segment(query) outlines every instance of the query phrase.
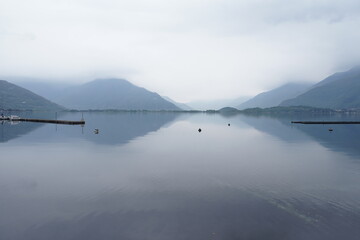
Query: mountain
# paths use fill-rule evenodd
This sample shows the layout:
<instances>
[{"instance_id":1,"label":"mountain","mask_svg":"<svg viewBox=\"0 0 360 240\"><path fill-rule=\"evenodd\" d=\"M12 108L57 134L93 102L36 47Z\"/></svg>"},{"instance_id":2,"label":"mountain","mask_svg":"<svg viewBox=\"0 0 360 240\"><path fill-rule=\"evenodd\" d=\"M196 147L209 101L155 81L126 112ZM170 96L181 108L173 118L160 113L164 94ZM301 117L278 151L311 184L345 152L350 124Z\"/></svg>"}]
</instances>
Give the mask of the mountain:
<instances>
[{"instance_id":1,"label":"mountain","mask_svg":"<svg viewBox=\"0 0 360 240\"><path fill-rule=\"evenodd\" d=\"M306 83L288 83L272 90L265 92L259 94L245 102L237 106L238 109L255 108L257 107L262 108L267 108L277 106L286 99L293 98L305 91L305 90L311 86L310 84Z\"/></svg>"},{"instance_id":2,"label":"mountain","mask_svg":"<svg viewBox=\"0 0 360 240\"><path fill-rule=\"evenodd\" d=\"M162 96L162 98L166 99L165 100L170 102L177 106L179 108L183 110L188 110L186 111L193 110L191 107L184 103L181 103L177 102L166 96Z\"/></svg>"},{"instance_id":3,"label":"mountain","mask_svg":"<svg viewBox=\"0 0 360 240\"><path fill-rule=\"evenodd\" d=\"M134 85L123 79L98 79L79 86L71 87L64 91L57 102L71 109L86 110L91 109L96 110L107 109L130 110L180 110L178 107L162 98L161 96L156 93L147 90Z\"/></svg>"},{"instance_id":4,"label":"mountain","mask_svg":"<svg viewBox=\"0 0 360 240\"><path fill-rule=\"evenodd\" d=\"M4 80L0 80L0 109L24 110L55 110L53 111L63 110L64 108L26 89L18 86L14 84L8 82Z\"/></svg>"},{"instance_id":5,"label":"mountain","mask_svg":"<svg viewBox=\"0 0 360 240\"><path fill-rule=\"evenodd\" d=\"M295 98L283 101L280 105L283 106L308 106L324 108L341 109L345 109L360 108L360 67L356 67L344 72L336 73L328 77L312 87L311 89L296 97Z\"/></svg>"}]
</instances>

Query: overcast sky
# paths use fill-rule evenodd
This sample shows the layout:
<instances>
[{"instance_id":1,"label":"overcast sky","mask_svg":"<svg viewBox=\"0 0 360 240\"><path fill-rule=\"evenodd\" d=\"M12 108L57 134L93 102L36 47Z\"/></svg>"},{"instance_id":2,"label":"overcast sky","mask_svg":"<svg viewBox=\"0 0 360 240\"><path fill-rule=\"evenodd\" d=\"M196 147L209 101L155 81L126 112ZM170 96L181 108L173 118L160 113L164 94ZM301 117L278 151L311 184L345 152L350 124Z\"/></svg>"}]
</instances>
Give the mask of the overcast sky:
<instances>
[{"instance_id":1,"label":"overcast sky","mask_svg":"<svg viewBox=\"0 0 360 240\"><path fill-rule=\"evenodd\" d=\"M304 0L300 1L284 0L60 0L0 0L0 76L22 76L48 79L52 81L69 80L83 82L102 77L117 77L127 79L135 84L168 96L178 101L187 101L201 99L232 98L246 95L251 95L270 89L288 81L307 81L316 82L336 71L343 71L360 63L360 0Z\"/></svg>"}]
</instances>

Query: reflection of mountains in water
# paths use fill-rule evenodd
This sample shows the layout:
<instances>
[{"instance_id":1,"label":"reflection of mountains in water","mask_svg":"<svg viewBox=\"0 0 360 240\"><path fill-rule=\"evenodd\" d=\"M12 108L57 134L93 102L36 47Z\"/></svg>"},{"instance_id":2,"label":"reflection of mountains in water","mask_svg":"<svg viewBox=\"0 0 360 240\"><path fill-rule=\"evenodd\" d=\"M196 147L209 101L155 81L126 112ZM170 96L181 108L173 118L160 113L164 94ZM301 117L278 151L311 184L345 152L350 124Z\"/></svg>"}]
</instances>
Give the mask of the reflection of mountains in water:
<instances>
[{"instance_id":1,"label":"reflection of mountains in water","mask_svg":"<svg viewBox=\"0 0 360 240\"><path fill-rule=\"evenodd\" d=\"M84 117L86 121L85 127L81 130L80 126L61 125L23 122L15 125L10 125L7 121L2 125L0 141L5 142L15 138L22 137L26 141L61 141L71 138L82 138L100 144L125 144L137 137L144 136L150 132L154 132L182 115L174 112L116 112L110 113L106 112L94 112L90 113L84 113ZM25 116L21 115L23 117L34 118L55 119L56 116L60 119L77 120L81 119L81 113L59 113L56 115L54 113L41 114L38 113ZM94 133L94 129L99 129L99 134Z\"/></svg>"},{"instance_id":2,"label":"reflection of mountains in water","mask_svg":"<svg viewBox=\"0 0 360 240\"><path fill-rule=\"evenodd\" d=\"M359 119L355 116L343 116L339 115L333 116L308 116L300 115L302 116L274 117L253 117L239 116L242 120L253 127L258 130L272 135L284 141L291 142L307 141L310 138L318 142L325 147L332 150L332 151L341 152L351 156L360 157L360 125L354 125L350 124L342 125L341 124L335 125L313 125L291 124L291 120L321 120L344 121L354 121ZM333 129L333 133L328 131L329 127Z\"/></svg>"},{"instance_id":3,"label":"reflection of mountains in water","mask_svg":"<svg viewBox=\"0 0 360 240\"><path fill-rule=\"evenodd\" d=\"M25 135L44 125L43 123L32 123L16 122L2 121L0 127L0 142L2 143L7 142L11 140ZM50 119L54 119L55 113L53 112L35 112L35 113L28 111L24 111L22 112L7 112L3 115L9 115L13 114L18 115L24 118L33 118Z\"/></svg>"},{"instance_id":4,"label":"reflection of mountains in water","mask_svg":"<svg viewBox=\"0 0 360 240\"><path fill-rule=\"evenodd\" d=\"M0 129L0 142L2 143L7 142L11 140L22 136L38 128L39 126L39 124L34 123L24 124L18 123L20 124L12 124L9 122L1 122Z\"/></svg>"},{"instance_id":5,"label":"reflection of mountains in water","mask_svg":"<svg viewBox=\"0 0 360 240\"><path fill-rule=\"evenodd\" d=\"M277 118L273 118L262 116L258 116L256 117L254 116L238 115L230 121L235 124L237 123L236 119L239 119L239 121L244 122L249 125L255 129L259 131L276 137L283 141L290 142L301 142L306 141L310 138L294 128L287 126L286 123L292 121L284 118L282 122Z\"/></svg>"},{"instance_id":6,"label":"reflection of mountains in water","mask_svg":"<svg viewBox=\"0 0 360 240\"><path fill-rule=\"evenodd\" d=\"M101 144L123 144L127 143L133 139L138 137L147 135L150 132L154 132L165 126L167 124L175 120L180 114L172 112L136 112L132 113L127 112L123 113L87 113L84 115L86 122L84 133L85 138L91 141ZM94 134L94 129L99 129L99 134Z\"/></svg>"},{"instance_id":7,"label":"reflection of mountains in water","mask_svg":"<svg viewBox=\"0 0 360 240\"><path fill-rule=\"evenodd\" d=\"M337 125L300 125L294 126L307 134L324 146L334 151L343 152L351 156L360 157L360 125ZM334 131L330 132L327 130L331 127Z\"/></svg>"}]
</instances>

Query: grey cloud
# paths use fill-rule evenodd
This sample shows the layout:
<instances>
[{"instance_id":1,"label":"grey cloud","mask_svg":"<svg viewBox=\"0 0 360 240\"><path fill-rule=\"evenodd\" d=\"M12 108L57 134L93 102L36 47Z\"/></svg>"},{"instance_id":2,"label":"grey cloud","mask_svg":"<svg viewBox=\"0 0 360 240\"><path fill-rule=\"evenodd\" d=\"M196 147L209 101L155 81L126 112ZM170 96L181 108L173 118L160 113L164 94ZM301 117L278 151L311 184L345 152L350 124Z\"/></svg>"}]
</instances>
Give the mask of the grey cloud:
<instances>
[{"instance_id":1,"label":"grey cloud","mask_svg":"<svg viewBox=\"0 0 360 240\"><path fill-rule=\"evenodd\" d=\"M196 99L228 98L252 94L274 87L290 79L299 79L309 81L318 81L337 70L344 70L360 62L360 34L356 30L360 24L360 2L352 0L305 1L281 0L155 0L151 1L145 0L71 0L58 1L48 0L14 0L3 2L0 11L0 75L11 75L84 81L87 78L108 76L126 78L135 83L179 101L188 101Z\"/></svg>"}]
</instances>

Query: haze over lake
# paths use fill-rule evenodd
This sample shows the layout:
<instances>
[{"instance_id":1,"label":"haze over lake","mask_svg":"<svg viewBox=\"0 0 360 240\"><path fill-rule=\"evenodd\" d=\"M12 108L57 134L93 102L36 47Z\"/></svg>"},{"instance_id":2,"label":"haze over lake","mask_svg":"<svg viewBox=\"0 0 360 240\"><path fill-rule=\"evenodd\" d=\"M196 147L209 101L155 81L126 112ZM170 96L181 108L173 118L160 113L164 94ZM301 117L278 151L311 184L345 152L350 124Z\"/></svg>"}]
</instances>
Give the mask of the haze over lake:
<instances>
[{"instance_id":1,"label":"haze over lake","mask_svg":"<svg viewBox=\"0 0 360 240\"><path fill-rule=\"evenodd\" d=\"M86 126L74 126L32 123L21 123L14 125L4 122L0 127L0 239L12 240L73 239L180 239L332 239L358 239L360 232L360 125L291 125L290 120L355 120L357 116L319 116L275 117L194 113L157 112L85 113ZM57 115L58 119L79 120L82 113L65 113ZM55 118L53 113L28 113L24 117ZM99 134L94 133L95 128L99 128Z\"/></svg>"}]
</instances>

